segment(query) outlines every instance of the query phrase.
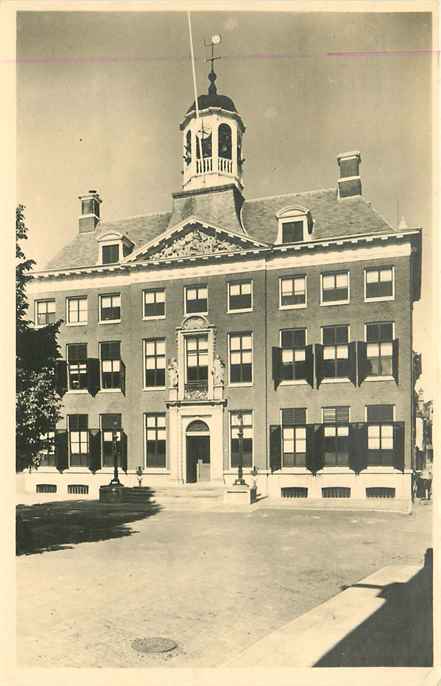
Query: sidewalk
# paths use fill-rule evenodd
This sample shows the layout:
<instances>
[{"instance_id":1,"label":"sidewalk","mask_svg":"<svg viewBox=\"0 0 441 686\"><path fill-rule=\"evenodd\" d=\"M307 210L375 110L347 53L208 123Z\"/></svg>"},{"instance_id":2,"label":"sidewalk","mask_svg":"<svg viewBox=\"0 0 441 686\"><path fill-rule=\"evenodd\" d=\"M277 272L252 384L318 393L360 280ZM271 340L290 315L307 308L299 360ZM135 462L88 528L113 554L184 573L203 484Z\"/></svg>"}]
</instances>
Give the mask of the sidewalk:
<instances>
[{"instance_id":1,"label":"sidewalk","mask_svg":"<svg viewBox=\"0 0 441 686\"><path fill-rule=\"evenodd\" d=\"M387 566L348 588L336 596L268 635L226 663L224 667L294 667L395 666L430 666L432 649L431 610L431 563L426 566ZM417 658L422 664L415 664Z\"/></svg>"}]
</instances>

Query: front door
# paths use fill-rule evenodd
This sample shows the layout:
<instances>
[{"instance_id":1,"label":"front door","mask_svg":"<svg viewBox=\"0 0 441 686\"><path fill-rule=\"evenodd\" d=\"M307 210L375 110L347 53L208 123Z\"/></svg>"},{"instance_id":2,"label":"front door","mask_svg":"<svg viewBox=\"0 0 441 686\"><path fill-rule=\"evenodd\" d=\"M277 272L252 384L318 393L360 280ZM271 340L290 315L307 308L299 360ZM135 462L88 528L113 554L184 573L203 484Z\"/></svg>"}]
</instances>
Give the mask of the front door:
<instances>
[{"instance_id":1,"label":"front door","mask_svg":"<svg viewBox=\"0 0 441 686\"><path fill-rule=\"evenodd\" d=\"M192 483L210 480L210 436L187 436L186 454L187 460L187 482Z\"/></svg>"}]
</instances>

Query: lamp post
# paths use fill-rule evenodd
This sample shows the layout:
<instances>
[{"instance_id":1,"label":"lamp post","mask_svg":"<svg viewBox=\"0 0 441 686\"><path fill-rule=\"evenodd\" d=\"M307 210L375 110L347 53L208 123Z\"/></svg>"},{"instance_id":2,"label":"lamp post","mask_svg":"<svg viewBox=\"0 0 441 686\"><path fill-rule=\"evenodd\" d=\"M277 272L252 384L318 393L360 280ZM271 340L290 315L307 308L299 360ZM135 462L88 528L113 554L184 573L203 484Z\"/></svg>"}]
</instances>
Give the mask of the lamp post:
<instances>
[{"instance_id":1,"label":"lamp post","mask_svg":"<svg viewBox=\"0 0 441 686\"><path fill-rule=\"evenodd\" d=\"M238 412L237 417L239 425L238 430L239 452L238 477L235 481L233 485L244 486L247 484L243 478L243 417L242 412Z\"/></svg>"},{"instance_id":2,"label":"lamp post","mask_svg":"<svg viewBox=\"0 0 441 686\"><path fill-rule=\"evenodd\" d=\"M118 445L118 433L120 430L119 420L114 420L112 423L112 452L114 463L114 475L110 483L111 486L122 486L122 485L119 479L118 470L118 452L119 454Z\"/></svg>"}]
</instances>

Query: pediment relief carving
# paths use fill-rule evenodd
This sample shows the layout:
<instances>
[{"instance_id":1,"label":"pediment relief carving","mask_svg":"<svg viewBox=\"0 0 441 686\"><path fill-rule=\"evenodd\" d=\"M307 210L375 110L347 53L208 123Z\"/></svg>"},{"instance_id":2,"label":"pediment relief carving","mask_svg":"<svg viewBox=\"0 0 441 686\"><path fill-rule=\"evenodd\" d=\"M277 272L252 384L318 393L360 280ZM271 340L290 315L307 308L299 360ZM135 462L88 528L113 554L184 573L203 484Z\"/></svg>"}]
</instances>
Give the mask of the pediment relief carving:
<instances>
[{"instance_id":1,"label":"pediment relief carving","mask_svg":"<svg viewBox=\"0 0 441 686\"><path fill-rule=\"evenodd\" d=\"M154 259L167 259L200 255L205 255L223 252L238 251L242 249L241 243L223 237L213 230L213 232L195 227L186 232L184 235L173 237L163 243L149 253L148 257Z\"/></svg>"},{"instance_id":2,"label":"pediment relief carving","mask_svg":"<svg viewBox=\"0 0 441 686\"><path fill-rule=\"evenodd\" d=\"M205 329L209 327L209 323L207 319L201 315L192 315L186 318L185 318L182 324L182 329L187 330L201 329Z\"/></svg>"}]
</instances>

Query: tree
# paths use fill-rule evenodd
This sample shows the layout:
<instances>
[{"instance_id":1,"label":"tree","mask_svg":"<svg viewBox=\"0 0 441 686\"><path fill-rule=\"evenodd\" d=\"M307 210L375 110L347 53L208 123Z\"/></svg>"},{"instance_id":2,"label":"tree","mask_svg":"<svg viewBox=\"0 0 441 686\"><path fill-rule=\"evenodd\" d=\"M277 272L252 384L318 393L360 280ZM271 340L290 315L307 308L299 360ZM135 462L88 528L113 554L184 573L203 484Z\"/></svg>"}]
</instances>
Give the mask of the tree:
<instances>
[{"instance_id":1,"label":"tree","mask_svg":"<svg viewBox=\"0 0 441 686\"><path fill-rule=\"evenodd\" d=\"M17 470L38 465L38 453L47 446L47 439L43 437L55 429L56 424L61 415L61 399L56 390L56 361L59 356L57 338L61 321L36 329L27 317L28 307L26 292L26 285L31 278L31 270L35 263L31 258L27 260L19 242L27 239L27 229L24 216L24 205L18 205L16 212L16 466Z\"/></svg>"}]
</instances>

